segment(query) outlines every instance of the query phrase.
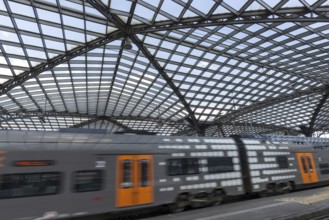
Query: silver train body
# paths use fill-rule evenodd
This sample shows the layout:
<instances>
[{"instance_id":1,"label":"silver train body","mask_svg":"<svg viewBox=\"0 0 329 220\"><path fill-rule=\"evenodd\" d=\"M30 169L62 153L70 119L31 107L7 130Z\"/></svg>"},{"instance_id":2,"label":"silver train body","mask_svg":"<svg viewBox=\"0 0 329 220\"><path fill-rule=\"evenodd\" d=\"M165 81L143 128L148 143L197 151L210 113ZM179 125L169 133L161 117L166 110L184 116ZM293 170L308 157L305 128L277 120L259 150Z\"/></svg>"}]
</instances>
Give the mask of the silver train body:
<instances>
[{"instance_id":1,"label":"silver train body","mask_svg":"<svg viewBox=\"0 0 329 220\"><path fill-rule=\"evenodd\" d=\"M144 136L46 132L0 131L0 200L1 220L22 220L63 219L109 213L163 205L167 205L173 211L182 211L186 206L198 207L208 204L218 205L222 201L224 196L229 196L258 193L287 192L297 187L310 186L326 183L329 179L329 156L326 139L303 138L267 137L249 137L219 138Z\"/></svg>"}]
</instances>

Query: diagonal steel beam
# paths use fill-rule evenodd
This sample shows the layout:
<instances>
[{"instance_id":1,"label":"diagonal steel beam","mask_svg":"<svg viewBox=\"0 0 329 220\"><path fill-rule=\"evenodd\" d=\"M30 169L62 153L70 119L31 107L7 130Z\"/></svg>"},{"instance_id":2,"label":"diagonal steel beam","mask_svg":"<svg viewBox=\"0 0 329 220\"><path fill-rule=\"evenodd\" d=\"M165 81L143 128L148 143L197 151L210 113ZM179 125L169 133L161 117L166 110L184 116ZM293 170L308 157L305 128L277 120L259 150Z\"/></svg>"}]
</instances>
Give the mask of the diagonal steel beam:
<instances>
[{"instance_id":1,"label":"diagonal steel beam","mask_svg":"<svg viewBox=\"0 0 329 220\"><path fill-rule=\"evenodd\" d=\"M248 124L248 128L254 128L267 130L263 133L282 131L288 132L291 135L296 135L300 133L301 132L294 129L281 126L272 125L268 124L263 124L253 123L252 126ZM225 133L226 133L224 130L225 126L243 127L247 127L245 123L236 123L226 122L224 123L217 123L207 124L203 126L207 129L208 129L212 127L218 127L215 129L217 129L224 135L222 136L226 136ZM194 130L190 128L188 128L186 129L181 131L174 134L172 134L176 136L193 133Z\"/></svg>"},{"instance_id":2,"label":"diagonal steel beam","mask_svg":"<svg viewBox=\"0 0 329 220\"><path fill-rule=\"evenodd\" d=\"M161 66L156 60L154 56L150 53L146 47L144 47L142 42L138 38L135 34L132 34L130 30L130 26L126 25L117 15L111 13L106 6L101 1L97 0L88 0L86 1L90 4L113 23L128 37L132 40L132 41L152 64L154 67L164 79L184 106L190 117L192 121L194 126L198 132L201 131L199 128L198 122L194 114L194 113L187 102L185 98L179 90L178 88L173 82L162 67Z\"/></svg>"},{"instance_id":3,"label":"diagonal steel beam","mask_svg":"<svg viewBox=\"0 0 329 220\"><path fill-rule=\"evenodd\" d=\"M132 129L118 121L120 120L147 121L169 126L175 127L178 129L180 129L187 126L183 122L179 122L170 120L165 120L157 118L143 117L137 117L115 116L102 116L92 115L84 113L72 113L66 112L44 111L46 112L40 111L26 111L10 112L0 107L0 123L11 121L13 121L17 119L21 119L35 117L73 117L86 118L86 121L78 124L73 125L74 128L82 127L88 124L94 123L100 120L108 121L128 131Z\"/></svg>"},{"instance_id":4,"label":"diagonal steel beam","mask_svg":"<svg viewBox=\"0 0 329 220\"><path fill-rule=\"evenodd\" d=\"M1 116L0 123L14 120L19 119L34 117L86 117L88 118L93 117L97 117L83 113L72 113L64 112L44 111L26 111L8 112L7 110L3 109L0 108L0 114Z\"/></svg>"},{"instance_id":5,"label":"diagonal steel beam","mask_svg":"<svg viewBox=\"0 0 329 220\"><path fill-rule=\"evenodd\" d=\"M46 63L42 63L36 66L29 70L24 72L17 76L13 79L6 82L0 86L0 96L5 94L15 87L22 84L28 80L37 76L42 73L55 67L76 57L86 53L89 51L107 44L118 39L122 37L123 35L121 31L116 31L106 35L104 38L98 38L90 42L83 46L78 47L71 50L62 55L60 55L49 60Z\"/></svg>"},{"instance_id":6,"label":"diagonal steel beam","mask_svg":"<svg viewBox=\"0 0 329 220\"><path fill-rule=\"evenodd\" d=\"M78 124L71 126L71 128L80 128L89 124L96 123L94 122L105 120L103 121L108 121L117 126L122 128L126 131L132 130L130 128L123 124L119 122L114 118L106 116L97 116L93 118L82 122Z\"/></svg>"},{"instance_id":7,"label":"diagonal steel beam","mask_svg":"<svg viewBox=\"0 0 329 220\"><path fill-rule=\"evenodd\" d=\"M262 109L266 108L266 107L275 105L276 104L296 98L306 95L309 95L317 93L322 93L328 91L329 87L329 85L323 85L325 86L317 87L312 87L306 90L300 91L294 93L273 98L267 99L264 101L254 103L251 105L232 111L229 113L223 116L219 117L215 120L215 123L224 123L230 121L232 121L238 117L242 115Z\"/></svg>"},{"instance_id":8,"label":"diagonal steel beam","mask_svg":"<svg viewBox=\"0 0 329 220\"><path fill-rule=\"evenodd\" d=\"M311 137L314 131L315 122L322 108L328 99L329 97L329 89L322 97L312 115L312 116L309 127L308 128L304 136Z\"/></svg>"}]
</instances>

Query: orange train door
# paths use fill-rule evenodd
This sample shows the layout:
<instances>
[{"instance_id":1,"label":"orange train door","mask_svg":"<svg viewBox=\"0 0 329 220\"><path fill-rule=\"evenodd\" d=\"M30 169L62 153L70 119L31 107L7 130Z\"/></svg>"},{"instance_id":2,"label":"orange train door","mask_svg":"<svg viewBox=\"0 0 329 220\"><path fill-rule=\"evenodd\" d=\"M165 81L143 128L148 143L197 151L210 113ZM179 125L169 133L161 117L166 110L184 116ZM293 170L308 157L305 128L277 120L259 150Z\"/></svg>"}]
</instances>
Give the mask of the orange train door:
<instances>
[{"instance_id":1,"label":"orange train door","mask_svg":"<svg viewBox=\"0 0 329 220\"><path fill-rule=\"evenodd\" d=\"M297 153L297 156L299 167L301 174L303 182L304 183L313 183L318 182L318 177L312 153Z\"/></svg>"},{"instance_id":2,"label":"orange train door","mask_svg":"<svg viewBox=\"0 0 329 220\"><path fill-rule=\"evenodd\" d=\"M153 157L150 155L121 155L117 157L117 161L116 192L116 207L122 207L139 205L153 203Z\"/></svg>"}]
</instances>

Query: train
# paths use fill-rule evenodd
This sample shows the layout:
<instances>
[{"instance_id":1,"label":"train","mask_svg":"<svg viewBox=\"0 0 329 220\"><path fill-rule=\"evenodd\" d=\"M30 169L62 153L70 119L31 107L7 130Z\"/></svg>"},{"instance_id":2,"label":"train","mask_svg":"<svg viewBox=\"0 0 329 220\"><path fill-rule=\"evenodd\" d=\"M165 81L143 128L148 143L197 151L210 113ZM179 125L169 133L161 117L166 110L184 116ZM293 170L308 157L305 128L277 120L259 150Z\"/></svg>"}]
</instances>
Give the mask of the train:
<instances>
[{"instance_id":1,"label":"train","mask_svg":"<svg viewBox=\"0 0 329 220\"><path fill-rule=\"evenodd\" d=\"M225 198L232 196L259 194L263 196L279 193L285 193L300 188L329 184L329 139L262 135L250 135L227 137L184 137L148 135L131 135L95 133L67 132L16 131L2 130L0 134L0 201L1 219L8 220L72 219L98 215L109 215L113 213L147 209L157 206L166 206L173 212L183 211L187 207L197 208L208 205L220 205Z\"/></svg>"}]
</instances>

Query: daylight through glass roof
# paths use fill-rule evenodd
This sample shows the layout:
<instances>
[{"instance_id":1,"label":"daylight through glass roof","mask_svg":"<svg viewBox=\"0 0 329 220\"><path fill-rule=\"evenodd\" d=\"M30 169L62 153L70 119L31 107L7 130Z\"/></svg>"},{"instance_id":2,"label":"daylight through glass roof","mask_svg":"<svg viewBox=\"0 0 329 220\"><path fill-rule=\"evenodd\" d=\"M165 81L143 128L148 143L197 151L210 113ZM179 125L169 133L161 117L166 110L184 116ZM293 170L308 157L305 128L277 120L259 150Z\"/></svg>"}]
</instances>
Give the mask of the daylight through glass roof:
<instances>
[{"instance_id":1,"label":"daylight through glass roof","mask_svg":"<svg viewBox=\"0 0 329 220\"><path fill-rule=\"evenodd\" d=\"M18 130L57 130L61 128L84 128L107 129L109 133L138 131L167 135L227 136L234 134L269 133L311 136L329 130L329 74L329 37L329 0L277 0L273 1L257 0L157 0L153 1L139 0L134 1L112 0L34 0L0 0L0 128Z\"/></svg>"}]
</instances>

